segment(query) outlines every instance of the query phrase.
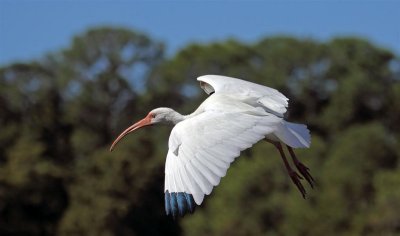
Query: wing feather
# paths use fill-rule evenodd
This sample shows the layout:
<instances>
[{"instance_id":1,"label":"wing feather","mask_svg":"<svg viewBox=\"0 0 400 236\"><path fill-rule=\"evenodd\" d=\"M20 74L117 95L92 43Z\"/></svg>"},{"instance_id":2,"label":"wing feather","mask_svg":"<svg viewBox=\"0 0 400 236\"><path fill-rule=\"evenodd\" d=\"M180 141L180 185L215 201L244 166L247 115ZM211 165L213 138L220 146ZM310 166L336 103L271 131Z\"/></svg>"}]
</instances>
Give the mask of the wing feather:
<instances>
[{"instance_id":1,"label":"wing feather","mask_svg":"<svg viewBox=\"0 0 400 236\"><path fill-rule=\"evenodd\" d=\"M188 173L187 168L186 166L181 163L180 168L181 172L185 174L182 175L184 176L188 179L184 179L187 184L188 189L184 192L188 193L191 193L195 199L200 200L203 195L203 194L200 188L197 184L193 179L191 175Z\"/></svg>"},{"instance_id":2,"label":"wing feather","mask_svg":"<svg viewBox=\"0 0 400 236\"><path fill-rule=\"evenodd\" d=\"M186 165L185 168L187 175L189 178L190 183L193 188L189 193L192 194L194 198L196 203L203 200L204 196L204 194L202 190L198 184L195 180L195 179L191 174L191 173L188 169Z\"/></svg>"},{"instance_id":3,"label":"wing feather","mask_svg":"<svg viewBox=\"0 0 400 236\"><path fill-rule=\"evenodd\" d=\"M170 174L171 176L172 187L171 192L180 192L184 191L183 185L178 185L178 167L179 167L177 163L176 162L176 158L173 158L172 168L173 168Z\"/></svg>"},{"instance_id":4,"label":"wing feather","mask_svg":"<svg viewBox=\"0 0 400 236\"><path fill-rule=\"evenodd\" d=\"M197 169L195 165L191 164L189 165L187 165L189 171L197 183L204 194L208 195L211 193L212 187L212 186L199 170Z\"/></svg>"},{"instance_id":5,"label":"wing feather","mask_svg":"<svg viewBox=\"0 0 400 236\"><path fill-rule=\"evenodd\" d=\"M192 161L194 166L198 167L197 168L208 181L210 183L214 186L218 185L219 183L219 177L215 174L205 165L196 158L195 157Z\"/></svg>"},{"instance_id":6,"label":"wing feather","mask_svg":"<svg viewBox=\"0 0 400 236\"><path fill-rule=\"evenodd\" d=\"M205 75L197 78L197 80L202 82L201 86L206 93L210 94L213 92L217 93L232 94L238 97L240 96L245 99L261 106L267 111L272 113L283 118L283 114L287 111L288 103L288 98L281 93L275 89L247 81L231 77L216 75Z\"/></svg>"},{"instance_id":7,"label":"wing feather","mask_svg":"<svg viewBox=\"0 0 400 236\"><path fill-rule=\"evenodd\" d=\"M228 155L224 155L218 152L217 150L213 149L208 149L201 152L203 152L210 157L214 158L217 162L218 160L221 165L221 167L226 168L227 168L231 165L230 164L234 159L234 157Z\"/></svg>"},{"instance_id":8,"label":"wing feather","mask_svg":"<svg viewBox=\"0 0 400 236\"><path fill-rule=\"evenodd\" d=\"M227 170L232 162L240 155L240 151L250 147L255 143L262 139L268 134L274 131L274 124L280 123L281 119L275 116L266 113L257 116L237 112L233 114L214 111L210 110L194 117L178 123L171 132L168 154L166 164L166 168L165 193L177 193L179 214L182 210L189 209L190 202L186 203L179 198L180 194L187 194L191 197L192 195L196 204L200 205L204 199L204 195L209 195L214 187L220 183L220 179L226 175ZM165 198L174 201L165 206L170 208L174 208L176 203L173 197Z\"/></svg>"},{"instance_id":9,"label":"wing feather","mask_svg":"<svg viewBox=\"0 0 400 236\"><path fill-rule=\"evenodd\" d=\"M220 168L225 169L229 168L230 164L230 161L227 161L220 158L214 154L212 153L208 150L200 150L197 155L199 155L200 158L209 160L211 162L216 166Z\"/></svg>"},{"instance_id":10,"label":"wing feather","mask_svg":"<svg viewBox=\"0 0 400 236\"><path fill-rule=\"evenodd\" d=\"M205 195L209 195L214 187L220 183L220 179L225 176L227 171L231 164L240 154L240 152L248 148L269 134L275 132L275 127L282 123L282 119L263 110L241 103L235 104L229 97L213 95L206 105L198 114L189 117L175 126L171 132L169 143L169 149L167 157L165 175L166 211L175 215L193 211L193 204L201 205Z\"/></svg>"},{"instance_id":11,"label":"wing feather","mask_svg":"<svg viewBox=\"0 0 400 236\"><path fill-rule=\"evenodd\" d=\"M214 187L220 183L221 178L225 176L232 162L239 156L240 152L250 147L268 135L272 134L288 145L294 147L308 147L310 143L310 134L305 125L289 123L282 120L283 115L286 111L288 100L284 95L274 89L237 79L223 76L207 75L198 78L203 89L209 94L215 92L216 94L208 97L193 114L188 116L174 127L169 138L169 150L167 156L165 168L165 201L167 214L182 215L188 212L193 212L195 204L200 205L203 201L205 195L209 195Z\"/></svg>"},{"instance_id":12,"label":"wing feather","mask_svg":"<svg viewBox=\"0 0 400 236\"><path fill-rule=\"evenodd\" d=\"M208 166L206 167L210 169L209 170L213 172L216 176L221 177L225 176L226 172L226 171L224 170L228 168L222 168L215 164L207 158L201 158L201 156L198 157L200 158L196 159L204 165L204 166Z\"/></svg>"}]
</instances>

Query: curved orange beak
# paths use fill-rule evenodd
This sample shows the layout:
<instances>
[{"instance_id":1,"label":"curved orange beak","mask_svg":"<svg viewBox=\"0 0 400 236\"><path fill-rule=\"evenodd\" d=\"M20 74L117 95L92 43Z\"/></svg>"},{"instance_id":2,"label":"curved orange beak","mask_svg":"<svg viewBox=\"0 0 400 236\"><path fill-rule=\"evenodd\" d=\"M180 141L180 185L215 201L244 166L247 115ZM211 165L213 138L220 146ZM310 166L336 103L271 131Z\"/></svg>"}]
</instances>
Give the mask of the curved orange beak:
<instances>
[{"instance_id":1,"label":"curved orange beak","mask_svg":"<svg viewBox=\"0 0 400 236\"><path fill-rule=\"evenodd\" d=\"M117 143L128 134L136 130L145 126L151 125L151 114L148 114L146 117L129 127L120 134L115 140L112 144L109 150L112 151Z\"/></svg>"}]
</instances>

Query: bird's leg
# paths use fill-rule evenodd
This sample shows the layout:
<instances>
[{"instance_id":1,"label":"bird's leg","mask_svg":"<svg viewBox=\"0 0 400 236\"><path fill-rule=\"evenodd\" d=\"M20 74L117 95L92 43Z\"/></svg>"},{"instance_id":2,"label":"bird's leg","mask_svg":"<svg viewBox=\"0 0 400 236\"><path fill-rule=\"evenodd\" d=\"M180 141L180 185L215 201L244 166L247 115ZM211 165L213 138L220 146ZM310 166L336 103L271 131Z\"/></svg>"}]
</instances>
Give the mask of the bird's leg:
<instances>
[{"instance_id":1,"label":"bird's leg","mask_svg":"<svg viewBox=\"0 0 400 236\"><path fill-rule=\"evenodd\" d=\"M313 178L309 172L309 168L299 161L296 156L293 150L290 146L287 146L289 152L296 167L302 176L305 178L312 188L314 187L315 182Z\"/></svg>"},{"instance_id":2,"label":"bird's leg","mask_svg":"<svg viewBox=\"0 0 400 236\"><path fill-rule=\"evenodd\" d=\"M302 179L302 178L296 171L291 168L288 161L287 160L283 150L282 146L280 142L276 142L269 140L265 140L268 142L272 143L278 150L279 151L289 175L293 182L297 187L301 193L304 199L306 192L304 186L301 184L300 179Z\"/></svg>"}]
</instances>

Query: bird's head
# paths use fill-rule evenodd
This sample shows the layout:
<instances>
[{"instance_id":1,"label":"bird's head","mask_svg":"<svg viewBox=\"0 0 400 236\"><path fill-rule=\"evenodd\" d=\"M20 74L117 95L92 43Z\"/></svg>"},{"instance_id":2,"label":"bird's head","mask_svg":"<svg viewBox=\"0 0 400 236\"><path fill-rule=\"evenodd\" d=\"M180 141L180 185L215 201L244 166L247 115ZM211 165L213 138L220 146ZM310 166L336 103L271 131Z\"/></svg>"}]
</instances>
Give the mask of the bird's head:
<instances>
[{"instance_id":1,"label":"bird's head","mask_svg":"<svg viewBox=\"0 0 400 236\"><path fill-rule=\"evenodd\" d=\"M117 137L113 143L110 148L110 151L112 151L116 144L123 138L128 134L143 127L159 123L164 123L168 124L170 123L175 124L181 120L183 116L178 113L172 109L170 108L160 107L162 108L156 108L149 112L147 116L132 125L126 129Z\"/></svg>"}]
</instances>

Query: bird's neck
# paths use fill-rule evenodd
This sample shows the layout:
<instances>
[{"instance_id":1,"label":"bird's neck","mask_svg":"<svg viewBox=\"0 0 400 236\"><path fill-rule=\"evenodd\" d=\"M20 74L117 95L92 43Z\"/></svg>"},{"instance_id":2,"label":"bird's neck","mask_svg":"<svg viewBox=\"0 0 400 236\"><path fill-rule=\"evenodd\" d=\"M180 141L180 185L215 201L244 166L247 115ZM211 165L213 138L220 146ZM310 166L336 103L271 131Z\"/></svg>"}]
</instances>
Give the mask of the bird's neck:
<instances>
[{"instance_id":1,"label":"bird's neck","mask_svg":"<svg viewBox=\"0 0 400 236\"><path fill-rule=\"evenodd\" d=\"M188 115L183 115L175 111L171 114L168 120L168 122L173 124L174 125L175 125L180 122L186 119L188 119L198 115L203 112L204 112L204 109L202 105L200 105L194 112Z\"/></svg>"},{"instance_id":2,"label":"bird's neck","mask_svg":"<svg viewBox=\"0 0 400 236\"><path fill-rule=\"evenodd\" d=\"M173 113L172 112L168 118L167 116L167 120L169 124L170 123L174 125L175 125L180 122L186 119L186 116L183 115L175 111Z\"/></svg>"}]
</instances>

